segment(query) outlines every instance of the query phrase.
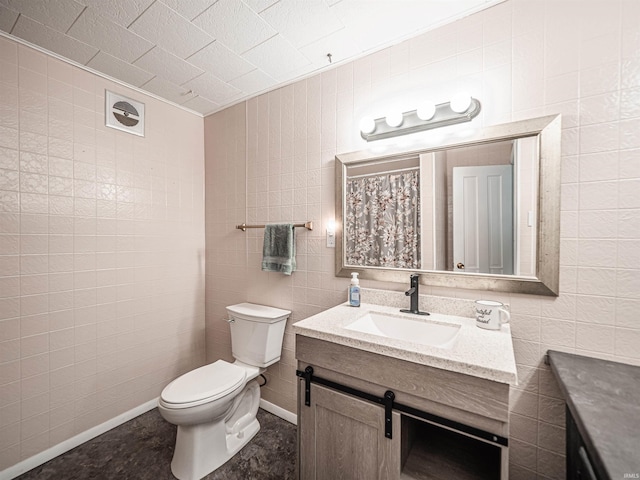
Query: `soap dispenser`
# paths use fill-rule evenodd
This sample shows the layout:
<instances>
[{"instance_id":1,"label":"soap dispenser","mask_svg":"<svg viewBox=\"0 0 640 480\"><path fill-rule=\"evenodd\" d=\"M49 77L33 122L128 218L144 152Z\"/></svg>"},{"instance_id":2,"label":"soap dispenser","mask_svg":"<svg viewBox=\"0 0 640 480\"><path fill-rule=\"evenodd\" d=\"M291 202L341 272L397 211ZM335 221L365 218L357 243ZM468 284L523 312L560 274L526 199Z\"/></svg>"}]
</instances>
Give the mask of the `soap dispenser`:
<instances>
[{"instance_id":1,"label":"soap dispenser","mask_svg":"<svg viewBox=\"0 0 640 480\"><path fill-rule=\"evenodd\" d=\"M357 272L354 272L350 275L352 276L351 283L348 294L348 301L350 306L356 307L360 307L360 292L359 281Z\"/></svg>"}]
</instances>

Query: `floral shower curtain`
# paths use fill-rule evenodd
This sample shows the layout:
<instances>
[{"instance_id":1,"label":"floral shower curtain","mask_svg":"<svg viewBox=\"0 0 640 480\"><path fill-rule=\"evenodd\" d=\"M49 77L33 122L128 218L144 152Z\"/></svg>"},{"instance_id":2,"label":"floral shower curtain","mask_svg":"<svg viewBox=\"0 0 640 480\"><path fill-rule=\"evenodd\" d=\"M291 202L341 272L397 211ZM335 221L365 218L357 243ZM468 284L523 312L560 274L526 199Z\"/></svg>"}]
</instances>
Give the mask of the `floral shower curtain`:
<instances>
[{"instance_id":1,"label":"floral shower curtain","mask_svg":"<svg viewBox=\"0 0 640 480\"><path fill-rule=\"evenodd\" d=\"M415 269L420 268L420 210L419 187L419 169L404 172L349 178L347 180L345 217L346 265L354 265L389 267Z\"/></svg>"}]
</instances>

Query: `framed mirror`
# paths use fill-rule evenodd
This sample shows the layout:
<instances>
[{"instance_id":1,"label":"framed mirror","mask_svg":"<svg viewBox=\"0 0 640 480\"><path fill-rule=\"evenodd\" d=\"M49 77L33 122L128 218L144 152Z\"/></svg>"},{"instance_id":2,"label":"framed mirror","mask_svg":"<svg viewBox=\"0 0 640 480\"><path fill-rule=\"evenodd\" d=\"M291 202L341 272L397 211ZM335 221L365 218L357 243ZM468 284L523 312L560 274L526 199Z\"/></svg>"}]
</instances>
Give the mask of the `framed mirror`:
<instances>
[{"instance_id":1,"label":"framed mirror","mask_svg":"<svg viewBox=\"0 0 640 480\"><path fill-rule=\"evenodd\" d=\"M356 270L363 279L408 283L410 273L421 273L420 282L426 285L558 296L559 276L559 226L560 210L561 116L555 115L489 127L462 135L458 133L406 147L390 146L336 155L336 276L347 277Z\"/></svg>"}]
</instances>

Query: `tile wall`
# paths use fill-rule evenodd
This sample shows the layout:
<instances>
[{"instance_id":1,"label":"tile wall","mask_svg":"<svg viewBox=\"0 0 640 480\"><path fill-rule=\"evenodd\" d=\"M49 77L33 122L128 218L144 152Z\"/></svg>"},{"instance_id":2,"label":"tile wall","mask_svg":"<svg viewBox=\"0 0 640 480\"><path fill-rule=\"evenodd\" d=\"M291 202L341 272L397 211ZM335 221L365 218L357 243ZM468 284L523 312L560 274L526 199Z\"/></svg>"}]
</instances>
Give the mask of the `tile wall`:
<instances>
[{"instance_id":1,"label":"tile wall","mask_svg":"<svg viewBox=\"0 0 640 480\"><path fill-rule=\"evenodd\" d=\"M484 109L473 125L481 126L558 113L563 114L562 161L561 296L554 298L434 288L423 289L423 293L469 298L490 297L511 303L513 336L520 383L512 392L511 423L511 479L564 478L564 407L557 386L542 358L547 349L559 349L640 364L640 199L640 4L634 0L592 0L588 2L509 0L497 6L363 58L258 97L205 119L207 195L217 199L207 206L207 359L231 358L228 330L224 321L224 306L232 302L248 301L292 309L291 323L346 300L347 279L334 278L334 250L325 247L325 225L334 215L334 154L365 148L356 128L362 115L382 115L392 103L413 108L420 97L443 101L462 88L481 100ZM289 277L260 271L262 230L237 231L234 224L314 220L314 231L297 230L299 270ZM292 330L287 328L282 361L268 370L269 384L262 392L265 399L295 413L295 357ZM403 290L405 285L362 282L363 286Z\"/></svg>"},{"instance_id":2,"label":"tile wall","mask_svg":"<svg viewBox=\"0 0 640 480\"><path fill-rule=\"evenodd\" d=\"M158 396L161 389L178 374L204 363L204 176L203 119L79 69L0 36L0 471ZM144 138L104 127L105 88L146 103L146 134Z\"/></svg>"}]
</instances>

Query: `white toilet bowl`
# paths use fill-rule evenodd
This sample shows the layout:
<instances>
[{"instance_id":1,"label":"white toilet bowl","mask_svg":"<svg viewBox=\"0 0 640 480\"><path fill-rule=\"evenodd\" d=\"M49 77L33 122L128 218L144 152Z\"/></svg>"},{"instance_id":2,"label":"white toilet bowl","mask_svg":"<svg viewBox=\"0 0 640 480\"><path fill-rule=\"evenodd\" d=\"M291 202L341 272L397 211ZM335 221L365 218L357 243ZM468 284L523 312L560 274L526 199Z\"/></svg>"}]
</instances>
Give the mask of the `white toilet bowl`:
<instances>
[{"instance_id":1,"label":"white toilet bowl","mask_svg":"<svg viewBox=\"0 0 640 480\"><path fill-rule=\"evenodd\" d=\"M212 472L227 461L253 438L260 428L256 417L260 399L260 388L255 378L280 359L285 325L290 311L264 306L244 303L229 307L233 355L237 359L233 364L220 360L189 372L176 379L163 389L158 404L159 413L169 422L177 425L176 445L171 466L172 473L180 480L198 480Z\"/></svg>"},{"instance_id":2,"label":"white toilet bowl","mask_svg":"<svg viewBox=\"0 0 640 480\"><path fill-rule=\"evenodd\" d=\"M260 426L256 418L260 398L259 385L254 379L261 373L261 369L237 362L233 364L221 360L189 372L170 383L161 394L158 407L161 414L167 421L178 426L175 451L171 466L173 474L180 480L197 480L221 466L240 450L259 430Z\"/></svg>"}]
</instances>

